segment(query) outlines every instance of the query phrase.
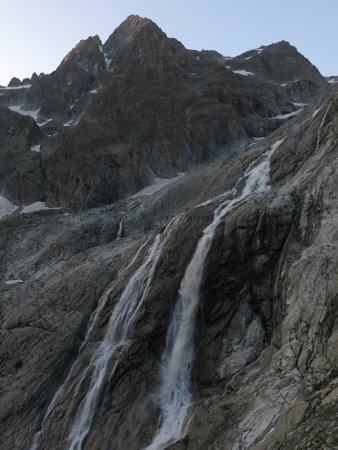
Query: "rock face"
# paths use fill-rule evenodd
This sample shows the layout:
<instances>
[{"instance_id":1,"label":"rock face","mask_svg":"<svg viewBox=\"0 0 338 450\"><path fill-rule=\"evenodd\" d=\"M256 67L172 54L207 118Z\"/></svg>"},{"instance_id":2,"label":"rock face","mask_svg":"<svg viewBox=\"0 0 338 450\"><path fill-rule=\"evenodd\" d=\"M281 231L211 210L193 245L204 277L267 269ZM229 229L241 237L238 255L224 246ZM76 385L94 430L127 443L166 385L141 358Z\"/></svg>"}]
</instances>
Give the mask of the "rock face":
<instances>
[{"instance_id":1,"label":"rock face","mask_svg":"<svg viewBox=\"0 0 338 450\"><path fill-rule=\"evenodd\" d=\"M0 107L0 190L16 204L25 204L30 203L32 196L38 200L46 200L46 181L41 170L41 160L39 154L31 150L42 142L42 133L32 118L20 115L12 111L5 107Z\"/></svg>"},{"instance_id":2,"label":"rock face","mask_svg":"<svg viewBox=\"0 0 338 450\"><path fill-rule=\"evenodd\" d=\"M107 65L115 67L118 61L123 57L123 53L131 42L135 39L135 35L142 32L143 29L147 27L154 29L156 34L158 30L159 31L155 24L151 20L137 16L131 15L117 28L107 40L103 47L104 52L106 56L107 61L109 61Z\"/></svg>"},{"instance_id":3,"label":"rock face","mask_svg":"<svg viewBox=\"0 0 338 450\"><path fill-rule=\"evenodd\" d=\"M261 138L282 124L272 118L293 112L298 108L292 102L303 102L321 89L328 89L326 81L312 65L289 44L281 43L265 47L263 52L251 51L256 55L246 62L256 61L254 69L259 76L244 76L236 72L235 68L241 67L242 56L231 60L234 69L228 70L223 57L215 52L199 52L187 50L176 39L170 39L150 20L131 15L110 37L104 45L96 35L80 42L64 59L56 71L49 75L32 76L31 84L17 89L4 89L0 101L15 110L35 117L44 135L41 169L47 180L46 196L49 205L77 208L102 205L134 193L148 184L155 177L169 177L227 151L235 144L240 147L253 136ZM29 194L31 203L39 199L32 190ZM16 197L9 186L7 192L10 200ZM293 82L282 87L282 81ZM32 177L27 170L26 178Z\"/></svg>"},{"instance_id":4,"label":"rock face","mask_svg":"<svg viewBox=\"0 0 338 450\"><path fill-rule=\"evenodd\" d=\"M68 122L74 119L78 111L78 107L76 103L81 102L82 97L89 92L97 87L97 80L105 69L105 61L102 53L100 50L101 42L98 36L94 36L80 42L64 59L56 70L51 75L42 77L32 86L27 101L32 103L37 100L40 105L40 115L48 119L52 118L57 121L59 116Z\"/></svg>"},{"instance_id":5,"label":"rock face","mask_svg":"<svg viewBox=\"0 0 338 450\"><path fill-rule=\"evenodd\" d=\"M237 57L229 59L228 63L233 70L240 69L245 69L253 72L258 76L279 83L288 83L303 79L309 80L315 83L323 84L324 78L317 69L311 62L298 52L296 48L286 41L282 41L277 43L262 47L258 49L248 51Z\"/></svg>"},{"instance_id":6,"label":"rock face","mask_svg":"<svg viewBox=\"0 0 338 450\"><path fill-rule=\"evenodd\" d=\"M19 206L41 201L59 209L20 208L0 220L0 449L27 450L141 450L214 450L334 448L336 443L338 338L337 280L337 174L338 100L334 83L327 83L317 70L288 43L282 42L228 60L215 52L192 52L164 34L152 21L131 15L103 45L97 36L80 42L52 75L34 75L30 82L1 89L0 128L0 209L4 196Z\"/></svg>"},{"instance_id":7,"label":"rock face","mask_svg":"<svg viewBox=\"0 0 338 450\"><path fill-rule=\"evenodd\" d=\"M21 80L15 77L13 77L10 81L8 85L8 87L17 87L21 85Z\"/></svg>"},{"instance_id":8,"label":"rock face","mask_svg":"<svg viewBox=\"0 0 338 450\"><path fill-rule=\"evenodd\" d=\"M311 101L326 84L326 80L312 63L298 52L296 48L285 41L282 41L277 43L261 47L257 49L246 52L239 56L227 60L226 63L228 68L236 72L248 72L265 80L272 82L281 86L285 94L296 102L306 102Z\"/></svg>"}]
</instances>

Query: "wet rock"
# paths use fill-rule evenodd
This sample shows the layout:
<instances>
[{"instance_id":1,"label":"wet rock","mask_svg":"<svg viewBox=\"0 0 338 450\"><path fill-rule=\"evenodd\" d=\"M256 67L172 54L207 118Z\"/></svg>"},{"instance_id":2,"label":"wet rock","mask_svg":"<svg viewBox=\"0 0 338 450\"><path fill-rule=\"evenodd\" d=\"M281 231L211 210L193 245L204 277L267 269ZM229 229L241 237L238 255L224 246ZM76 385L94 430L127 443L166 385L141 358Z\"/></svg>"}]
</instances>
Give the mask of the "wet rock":
<instances>
[{"instance_id":1,"label":"wet rock","mask_svg":"<svg viewBox=\"0 0 338 450\"><path fill-rule=\"evenodd\" d=\"M293 109L291 97L322 90L322 79L314 67L285 41L235 58L234 64L254 64L260 76L239 75L224 67L225 59L215 52L189 52L177 41L169 38L150 20L132 16L102 45L97 35L79 43L52 75L32 75L32 88L3 90L0 127L0 190L19 205L40 200L61 208L23 214L21 209L0 221L0 448L23 450L37 438L39 450L68 448L79 413L85 402L92 408L88 428L83 428L82 450L140 450L152 442L159 424L163 354L174 308L179 298L181 282L205 228L212 222L216 208L238 197L251 180L256 188L223 216L211 237L200 288L191 370L191 403L187 411L185 433L167 446L173 450L315 449L338 446L334 432L337 415L337 244L337 100L333 91L319 98L287 123L275 125L272 116ZM130 320L118 345L108 351L102 380L97 357L110 322L126 314ZM130 196L158 177L171 177L182 171L188 173L148 195ZM151 269L143 279L138 272L157 238L161 244ZM131 311L118 309L119 301L132 281L137 301ZM38 122L6 108L19 105L40 109ZM249 176L262 160L268 164L253 181ZM93 405L89 405L88 389L92 382L97 382ZM117 229L123 219L123 235L117 240ZM277 148L268 161L268 154L277 142ZM41 145L40 152L32 152L33 145ZM248 143L252 136L266 139ZM54 122L42 125L41 118ZM287 82L295 86L275 86Z\"/></svg>"}]
</instances>

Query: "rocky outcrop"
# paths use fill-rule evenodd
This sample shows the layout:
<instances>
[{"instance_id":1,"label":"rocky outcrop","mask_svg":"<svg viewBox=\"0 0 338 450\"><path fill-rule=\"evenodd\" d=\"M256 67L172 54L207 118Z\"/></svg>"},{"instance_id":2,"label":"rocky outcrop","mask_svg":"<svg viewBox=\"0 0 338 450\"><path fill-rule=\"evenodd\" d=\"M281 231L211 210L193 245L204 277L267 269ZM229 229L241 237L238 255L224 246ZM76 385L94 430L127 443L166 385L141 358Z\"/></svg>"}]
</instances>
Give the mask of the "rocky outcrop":
<instances>
[{"instance_id":1,"label":"rocky outcrop","mask_svg":"<svg viewBox=\"0 0 338 450\"><path fill-rule=\"evenodd\" d=\"M42 140L42 135L40 130L32 118L15 113L4 107L0 107L0 190L16 204L24 204L31 203L31 199L41 200L45 200L46 190L46 183L43 172L41 168L41 160L39 154L31 149L38 147Z\"/></svg>"},{"instance_id":2,"label":"rocky outcrop","mask_svg":"<svg viewBox=\"0 0 338 450\"><path fill-rule=\"evenodd\" d=\"M134 15L131 15L112 33L104 44L103 49L106 55L107 60L109 61L108 66L116 66L120 58L123 57L123 53L131 42L134 40L136 35L141 32L144 28L148 26L157 28L151 20Z\"/></svg>"},{"instance_id":3,"label":"rocky outcrop","mask_svg":"<svg viewBox=\"0 0 338 450\"><path fill-rule=\"evenodd\" d=\"M45 118L57 120L58 115L67 122L75 117L78 111L75 104L80 101L82 96L97 87L97 80L105 69L105 62L103 54L100 50L101 42L98 36L94 36L80 42L64 59L56 70L51 75L43 77L33 85L27 102L38 100L41 106L40 115Z\"/></svg>"},{"instance_id":4,"label":"rocky outcrop","mask_svg":"<svg viewBox=\"0 0 338 450\"><path fill-rule=\"evenodd\" d=\"M21 80L15 77L13 77L10 81L8 85L8 87L17 87L21 85Z\"/></svg>"},{"instance_id":5,"label":"rocky outcrop","mask_svg":"<svg viewBox=\"0 0 338 450\"><path fill-rule=\"evenodd\" d=\"M263 46L258 49L248 51L239 56L230 59L226 61L230 66L232 70L243 69L250 71L263 78L279 83L291 83L303 79L308 80L321 85L325 80L316 67L306 58L298 52L296 48L286 41L282 41L268 46Z\"/></svg>"}]
</instances>

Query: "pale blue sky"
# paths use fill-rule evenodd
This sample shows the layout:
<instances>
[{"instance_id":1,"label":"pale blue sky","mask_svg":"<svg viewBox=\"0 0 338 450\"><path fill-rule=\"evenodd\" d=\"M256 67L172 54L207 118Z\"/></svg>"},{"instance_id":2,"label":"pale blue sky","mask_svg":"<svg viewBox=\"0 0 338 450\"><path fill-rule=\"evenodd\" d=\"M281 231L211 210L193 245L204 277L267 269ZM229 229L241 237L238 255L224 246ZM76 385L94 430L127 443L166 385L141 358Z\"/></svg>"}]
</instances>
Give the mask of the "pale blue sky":
<instances>
[{"instance_id":1,"label":"pale blue sky","mask_svg":"<svg viewBox=\"0 0 338 450\"><path fill-rule=\"evenodd\" d=\"M139 0L34 0L29 2L22 0L0 0L1 25L0 30L0 84L7 84L12 76L24 77L29 76L35 71L48 73L55 69L65 54L75 46L78 41L91 35L98 34L104 41L119 24L130 14L137 14L151 18L171 37L177 37L187 48L202 49L215 49L227 56L233 56L254 48L284 39L289 41L314 63L324 75L338 75L338 0Z\"/></svg>"}]
</instances>

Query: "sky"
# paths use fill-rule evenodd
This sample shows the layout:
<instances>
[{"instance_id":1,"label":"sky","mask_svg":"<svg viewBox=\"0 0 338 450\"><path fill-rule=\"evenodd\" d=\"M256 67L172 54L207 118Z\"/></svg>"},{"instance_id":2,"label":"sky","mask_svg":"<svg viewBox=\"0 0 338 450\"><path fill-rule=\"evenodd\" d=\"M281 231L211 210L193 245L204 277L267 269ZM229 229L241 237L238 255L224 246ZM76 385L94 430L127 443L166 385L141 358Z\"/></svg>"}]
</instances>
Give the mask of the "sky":
<instances>
[{"instance_id":1,"label":"sky","mask_svg":"<svg viewBox=\"0 0 338 450\"><path fill-rule=\"evenodd\" d=\"M338 0L127 0L34 0L30 2L22 0L0 0L1 25L0 30L0 85L6 85L14 75L19 78L30 77L33 72L49 73L55 69L67 53L82 39L98 34L104 42L117 26L130 14L137 14L151 19L161 27L169 37L175 37L190 49L214 49L226 56L235 56L247 50L282 40L287 40L316 65L324 76L338 75Z\"/></svg>"}]
</instances>

